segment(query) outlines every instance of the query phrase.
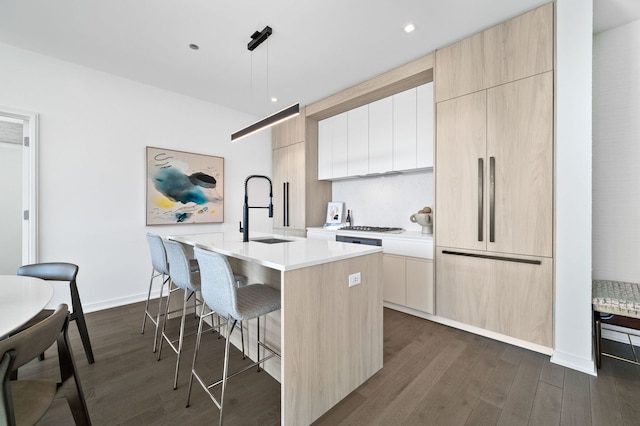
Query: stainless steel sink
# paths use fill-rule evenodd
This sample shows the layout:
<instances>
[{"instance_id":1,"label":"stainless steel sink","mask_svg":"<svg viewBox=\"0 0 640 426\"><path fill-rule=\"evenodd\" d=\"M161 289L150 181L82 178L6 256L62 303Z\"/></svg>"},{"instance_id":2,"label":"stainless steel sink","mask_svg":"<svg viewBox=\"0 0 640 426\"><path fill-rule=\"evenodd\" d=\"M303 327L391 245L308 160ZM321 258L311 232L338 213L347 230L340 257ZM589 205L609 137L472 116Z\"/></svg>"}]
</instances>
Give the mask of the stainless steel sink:
<instances>
[{"instance_id":1,"label":"stainless steel sink","mask_svg":"<svg viewBox=\"0 0 640 426\"><path fill-rule=\"evenodd\" d=\"M264 238L259 238L251 239L250 241L258 242L268 244L274 244L281 243L290 242L293 240L289 240L272 237L262 237Z\"/></svg>"}]
</instances>

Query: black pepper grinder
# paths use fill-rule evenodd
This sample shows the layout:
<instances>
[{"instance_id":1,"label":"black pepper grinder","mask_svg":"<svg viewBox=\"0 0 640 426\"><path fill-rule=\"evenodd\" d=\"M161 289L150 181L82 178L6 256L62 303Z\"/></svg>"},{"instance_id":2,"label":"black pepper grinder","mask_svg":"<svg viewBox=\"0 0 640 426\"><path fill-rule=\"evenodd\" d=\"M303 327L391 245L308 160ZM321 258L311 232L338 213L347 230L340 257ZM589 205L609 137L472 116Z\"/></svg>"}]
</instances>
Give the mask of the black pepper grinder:
<instances>
[{"instance_id":1,"label":"black pepper grinder","mask_svg":"<svg viewBox=\"0 0 640 426\"><path fill-rule=\"evenodd\" d=\"M348 226L352 226L351 210L348 210L347 216L346 219L346 225Z\"/></svg>"}]
</instances>

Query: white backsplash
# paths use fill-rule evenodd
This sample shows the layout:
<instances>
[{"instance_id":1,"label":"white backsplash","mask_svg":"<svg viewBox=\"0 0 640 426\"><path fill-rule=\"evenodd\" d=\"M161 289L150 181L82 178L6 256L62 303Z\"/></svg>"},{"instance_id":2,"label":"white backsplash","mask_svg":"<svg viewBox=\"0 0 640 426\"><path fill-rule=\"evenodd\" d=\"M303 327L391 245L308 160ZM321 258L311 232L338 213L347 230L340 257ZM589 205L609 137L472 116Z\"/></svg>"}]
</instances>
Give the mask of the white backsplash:
<instances>
[{"instance_id":1,"label":"white backsplash","mask_svg":"<svg viewBox=\"0 0 640 426\"><path fill-rule=\"evenodd\" d=\"M433 208L433 171L425 171L356 178L332 182L332 193L333 201L345 203L344 219L346 216L346 210L350 209L352 213L353 225L400 227L410 231L421 231L423 227L410 221L409 217L424 207L429 206Z\"/></svg>"}]
</instances>

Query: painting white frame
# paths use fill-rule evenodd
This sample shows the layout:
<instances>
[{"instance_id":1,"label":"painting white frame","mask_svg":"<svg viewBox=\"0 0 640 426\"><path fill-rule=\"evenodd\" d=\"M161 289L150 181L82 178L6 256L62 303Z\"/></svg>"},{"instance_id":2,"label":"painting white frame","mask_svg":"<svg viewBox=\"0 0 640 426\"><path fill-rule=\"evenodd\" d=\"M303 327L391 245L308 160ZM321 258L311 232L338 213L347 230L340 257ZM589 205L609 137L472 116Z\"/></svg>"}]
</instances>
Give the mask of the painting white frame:
<instances>
[{"instance_id":1,"label":"painting white frame","mask_svg":"<svg viewBox=\"0 0 640 426\"><path fill-rule=\"evenodd\" d=\"M326 224L337 224L342 223L343 214L344 208L344 202L329 202L327 207Z\"/></svg>"}]
</instances>

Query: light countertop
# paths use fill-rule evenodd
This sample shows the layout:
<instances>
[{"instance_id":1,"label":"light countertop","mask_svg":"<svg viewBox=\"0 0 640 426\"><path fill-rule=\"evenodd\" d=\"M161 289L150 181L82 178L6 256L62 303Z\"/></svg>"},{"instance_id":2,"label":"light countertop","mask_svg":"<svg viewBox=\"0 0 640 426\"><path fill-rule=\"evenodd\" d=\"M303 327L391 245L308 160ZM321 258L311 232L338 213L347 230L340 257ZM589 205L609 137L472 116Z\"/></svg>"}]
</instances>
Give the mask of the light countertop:
<instances>
[{"instance_id":1,"label":"light countertop","mask_svg":"<svg viewBox=\"0 0 640 426\"><path fill-rule=\"evenodd\" d=\"M270 244L254 241L242 242L242 233L230 231L232 232L222 232L199 234L172 235L167 238L193 246L198 246L228 256L253 262L271 268L282 271L287 271L375 253L383 251L381 247L320 240L311 240L303 238L256 233L250 234L250 240L268 237L273 237L289 240L290 242Z\"/></svg>"}]
</instances>

